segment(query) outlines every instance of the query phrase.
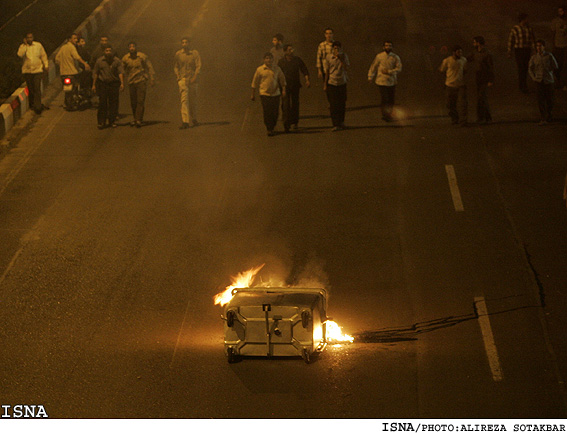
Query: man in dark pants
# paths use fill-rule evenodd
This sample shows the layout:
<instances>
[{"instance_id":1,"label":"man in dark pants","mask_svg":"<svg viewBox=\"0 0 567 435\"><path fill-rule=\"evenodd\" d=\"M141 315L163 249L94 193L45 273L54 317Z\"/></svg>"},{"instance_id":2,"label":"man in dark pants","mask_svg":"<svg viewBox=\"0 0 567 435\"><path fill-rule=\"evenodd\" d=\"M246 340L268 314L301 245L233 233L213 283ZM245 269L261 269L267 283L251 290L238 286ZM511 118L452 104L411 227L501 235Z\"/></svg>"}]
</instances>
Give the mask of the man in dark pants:
<instances>
[{"instance_id":1,"label":"man in dark pants","mask_svg":"<svg viewBox=\"0 0 567 435\"><path fill-rule=\"evenodd\" d=\"M28 87L30 106L37 114L41 113L44 107L41 100L41 86L42 78L49 68L48 59L44 48L41 43L34 41L34 36L30 31L25 37L17 52L18 56L23 60L22 69L22 73Z\"/></svg>"},{"instance_id":2,"label":"man in dark pants","mask_svg":"<svg viewBox=\"0 0 567 435\"><path fill-rule=\"evenodd\" d=\"M347 94L347 70L350 64L348 57L342 50L342 44L338 41L332 42L332 53L327 56L324 63L325 76L324 89L326 91L328 100L330 105L330 111L333 127L333 131L338 131L345 128L344 120L345 118Z\"/></svg>"},{"instance_id":3,"label":"man in dark pants","mask_svg":"<svg viewBox=\"0 0 567 435\"><path fill-rule=\"evenodd\" d=\"M488 88L493 86L494 80L494 69L493 58L491 54L485 47L485 40L483 36L477 36L473 38L474 53L466 59L472 64L475 70L475 76L477 92L477 123L488 123L492 122L492 117L490 111L487 94L488 94Z\"/></svg>"},{"instance_id":4,"label":"man in dark pants","mask_svg":"<svg viewBox=\"0 0 567 435\"><path fill-rule=\"evenodd\" d=\"M529 65L529 75L536 84L538 104L541 117L539 125L545 125L552 121L552 111L554 103L554 83L555 85L554 74L558 69L558 65L553 55L545 50L545 41L539 39L536 43L536 53L530 58Z\"/></svg>"},{"instance_id":5,"label":"man in dark pants","mask_svg":"<svg viewBox=\"0 0 567 435\"><path fill-rule=\"evenodd\" d=\"M129 53L122 58L125 74L128 80L130 95L131 106L134 119L130 125L139 128L142 126L145 107L145 101L148 81L153 86L155 73L152 64L146 55L138 51L135 41L128 44Z\"/></svg>"},{"instance_id":6,"label":"man in dark pants","mask_svg":"<svg viewBox=\"0 0 567 435\"><path fill-rule=\"evenodd\" d=\"M527 82L528 68L529 61L533 50L535 47L535 38L533 30L528 23L528 16L524 13L519 13L519 24L515 25L511 30L508 41L508 56L511 57L513 49L518 71L519 89L524 93L528 92Z\"/></svg>"},{"instance_id":7,"label":"man in dark pants","mask_svg":"<svg viewBox=\"0 0 567 435\"><path fill-rule=\"evenodd\" d=\"M267 129L268 136L274 136L274 130L278 117L279 113L280 95L285 97L286 93L286 81L283 73L279 66L273 64L273 53L267 52L264 56L264 64L258 67L253 78L251 86L251 100L255 102L255 91L257 87L262 101L264 122Z\"/></svg>"},{"instance_id":8,"label":"man in dark pants","mask_svg":"<svg viewBox=\"0 0 567 435\"><path fill-rule=\"evenodd\" d=\"M368 79L371 84L374 81L379 88L381 96L381 103L382 119L388 123L394 120L392 114L395 101L395 92L397 81L397 75L402 69L401 59L393 51L393 43L390 41L384 41L383 46L383 51L376 56L370 67L368 74Z\"/></svg>"},{"instance_id":9,"label":"man in dark pants","mask_svg":"<svg viewBox=\"0 0 567 435\"><path fill-rule=\"evenodd\" d=\"M301 85L300 74L303 74L306 86L310 87L309 73L305 64L302 59L294 55L294 50L292 44L285 44L283 47L284 53L284 57L279 61L278 65L283 71L286 81L286 95L282 99L282 107L284 128L287 133L292 125L295 130L298 128L299 114L299 96Z\"/></svg>"},{"instance_id":10,"label":"man in dark pants","mask_svg":"<svg viewBox=\"0 0 567 435\"><path fill-rule=\"evenodd\" d=\"M93 92L97 92L99 99L99 105L97 115L99 129L105 128L106 119L108 121L108 125L112 127L116 127L116 119L118 114L119 98L119 92L124 89L124 71L122 62L114 54L111 46L107 46L104 51L104 56L100 57L96 62L93 71Z\"/></svg>"}]
</instances>

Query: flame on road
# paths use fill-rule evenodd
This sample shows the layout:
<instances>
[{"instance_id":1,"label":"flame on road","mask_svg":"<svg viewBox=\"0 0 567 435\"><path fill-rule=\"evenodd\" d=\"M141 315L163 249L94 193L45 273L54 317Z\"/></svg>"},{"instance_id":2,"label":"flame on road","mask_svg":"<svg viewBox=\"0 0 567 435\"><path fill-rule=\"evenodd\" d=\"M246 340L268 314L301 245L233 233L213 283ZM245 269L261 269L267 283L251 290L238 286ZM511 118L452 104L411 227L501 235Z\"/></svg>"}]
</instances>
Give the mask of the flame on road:
<instances>
[{"instance_id":1,"label":"flame on road","mask_svg":"<svg viewBox=\"0 0 567 435\"><path fill-rule=\"evenodd\" d=\"M240 273L238 275L231 277L232 281L231 285L227 286L223 292L219 293L214 296L214 304L222 306L226 305L231 300L233 296L232 291L236 288L246 288L250 287L256 276L259 271L263 268L265 264L259 266Z\"/></svg>"},{"instance_id":2,"label":"flame on road","mask_svg":"<svg viewBox=\"0 0 567 435\"><path fill-rule=\"evenodd\" d=\"M342 334L342 329L337 323L333 321L328 320L325 322L326 328L326 339L327 343L335 344L338 343L352 343L355 338L347 334ZM317 336L317 332L313 335ZM318 334L322 336L322 332Z\"/></svg>"}]
</instances>

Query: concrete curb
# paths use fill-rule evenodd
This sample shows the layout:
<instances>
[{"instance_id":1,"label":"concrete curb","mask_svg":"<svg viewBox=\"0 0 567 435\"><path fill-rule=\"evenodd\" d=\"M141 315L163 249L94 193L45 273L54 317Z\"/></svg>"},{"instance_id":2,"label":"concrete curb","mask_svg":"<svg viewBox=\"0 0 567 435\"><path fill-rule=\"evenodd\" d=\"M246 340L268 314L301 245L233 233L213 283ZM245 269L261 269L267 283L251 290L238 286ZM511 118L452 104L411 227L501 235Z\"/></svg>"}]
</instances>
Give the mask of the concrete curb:
<instances>
[{"instance_id":1,"label":"concrete curb","mask_svg":"<svg viewBox=\"0 0 567 435\"><path fill-rule=\"evenodd\" d=\"M24 82L0 107L0 140L4 138L8 132L12 129L18 120L26 113L29 108L29 91ZM127 3L127 0L103 0L99 6L80 24L74 32L88 40L96 35L99 29L106 25L120 11L122 6ZM49 72L42 82L42 92L46 89L49 84L58 79L58 76L54 59L57 53L63 44L60 45L49 57Z\"/></svg>"}]
</instances>

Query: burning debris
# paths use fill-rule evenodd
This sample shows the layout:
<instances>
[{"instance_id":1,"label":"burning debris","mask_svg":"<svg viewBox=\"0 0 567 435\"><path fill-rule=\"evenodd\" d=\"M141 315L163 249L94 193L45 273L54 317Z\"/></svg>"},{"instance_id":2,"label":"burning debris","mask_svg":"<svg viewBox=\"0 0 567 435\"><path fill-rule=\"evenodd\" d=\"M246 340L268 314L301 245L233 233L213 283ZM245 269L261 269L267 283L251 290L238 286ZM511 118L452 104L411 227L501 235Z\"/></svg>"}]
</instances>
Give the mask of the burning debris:
<instances>
[{"instance_id":1,"label":"burning debris","mask_svg":"<svg viewBox=\"0 0 567 435\"><path fill-rule=\"evenodd\" d=\"M263 264L232 277L232 283L223 291L214 296L214 304L224 307L225 335L225 349L229 362L234 362L238 356L244 355L253 356L302 356L305 361L309 363L311 355L322 351L327 344L353 343L354 338L342 332L341 327L326 316L327 304L327 291L321 288L273 287L268 283L263 282L260 286L252 286L258 273L264 266Z\"/></svg>"}]
</instances>

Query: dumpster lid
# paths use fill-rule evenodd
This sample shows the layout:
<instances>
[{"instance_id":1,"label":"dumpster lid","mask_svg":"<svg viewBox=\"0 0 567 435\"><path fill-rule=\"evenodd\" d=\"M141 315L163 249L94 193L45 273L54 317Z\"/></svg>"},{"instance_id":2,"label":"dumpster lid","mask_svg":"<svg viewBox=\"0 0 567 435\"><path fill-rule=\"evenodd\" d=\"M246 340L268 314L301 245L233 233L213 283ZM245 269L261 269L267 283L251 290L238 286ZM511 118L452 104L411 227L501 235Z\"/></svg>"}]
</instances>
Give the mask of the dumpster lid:
<instances>
[{"instance_id":1,"label":"dumpster lid","mask_svg":"<svg viewBox=\"0 0 567 435\"><path fill-rule=\"evenodd\" d=\"M311 306L320 298L323 303L323 307L326 311L326 290L321 288L317 289L311 288L271 288L260 287L256 288L237 288L232 291L233 297L227 306L252 305L261 304L286 305Z\"/></svg>"}]
</instances>

